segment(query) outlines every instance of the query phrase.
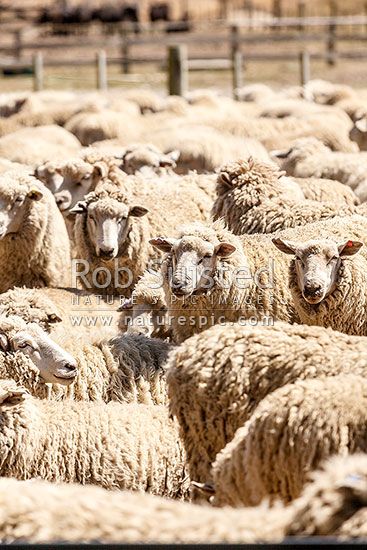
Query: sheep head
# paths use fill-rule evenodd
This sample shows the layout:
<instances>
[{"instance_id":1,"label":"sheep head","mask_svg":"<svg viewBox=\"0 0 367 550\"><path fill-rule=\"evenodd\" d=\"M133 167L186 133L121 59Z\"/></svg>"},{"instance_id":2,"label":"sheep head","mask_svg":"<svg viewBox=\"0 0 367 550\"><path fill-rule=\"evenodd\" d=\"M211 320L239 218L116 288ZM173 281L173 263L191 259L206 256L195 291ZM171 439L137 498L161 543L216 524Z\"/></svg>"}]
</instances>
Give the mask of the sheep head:
<instances>
[{"instance_id":1,"label":"sheep head","mask_svg":"<svg viewBox=\"0 0 367 550\"><path fill-rule=\"evenodd\" d=\"M351 239L339 244L336 243L331 240L312 240L302 243L287 241L280 238L273 238L272 241L277 248L286 254L294 255L298 286L305 301L314 305L321 303L323 299L334 291L337 285L338 275L343 258L350 257L356 254L364 244L362 242Z\"/></svg>"}]
</instances>

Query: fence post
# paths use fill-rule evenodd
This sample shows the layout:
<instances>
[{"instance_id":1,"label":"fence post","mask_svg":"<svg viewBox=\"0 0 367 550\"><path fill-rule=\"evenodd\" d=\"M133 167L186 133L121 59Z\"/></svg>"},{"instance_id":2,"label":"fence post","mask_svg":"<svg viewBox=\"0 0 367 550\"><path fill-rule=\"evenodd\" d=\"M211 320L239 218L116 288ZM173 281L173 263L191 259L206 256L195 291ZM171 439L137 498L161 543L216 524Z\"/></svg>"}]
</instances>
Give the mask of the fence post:
<instances>
[{"instance_id":1,"label":"fence post","mask_svg":"<svg viewBox=\"0 0 367 550\"><path fill-rule=\"evenodd\" d=\"M19 28L18 30L14 31L14 51L15 57L19 58L21 57L22 49L22 32Z\"/></svg>"},{"instance_id":2,"label":"fence post","mask_svg":"<svg viewBox=\"0 0 367 550\"><path fill-rule=\"evenodd\" d=\"M39 91L43 89L43 57L41 52L38 52L34 55L33 60L33 70L34 76L33 85L34 91Z\"/></svg>"},{"instance_id":3,"label":"fence post","mask_svg":"<svg viewBox=\"0 0 367 550\"><path fill-rule=\"evenodd\" d=\"M329 26L329 30L327 46L327 63L330 65L335 65L335 24L331 23Z\"/></svg>"},{"instance_id":4,"label":"fence post","mask_svg":"<svg viewBox=\"0 0 367 550\"><path fill-rule=\"evenodd\" d=\"M242 70L243 64L243 57L241 52L236 51L233 57L232 62L232 68L233 90L233 96L236 101L238 98L238 89L243 86Z\"/></svg>"},{"instance_id":5,"label":"fence post","mask_svg":"<svg viewBox=\"0 0 367 550\"><path fill-rule=\"evenodd\" d=\"M238 26L234 25L232 26L231 27L231 56L233 60L237 51L238 53L239 48L239 44L238 39L239 30Z\"/></svg>"},{"instance_id":6,"label":"fence post","mask_svg":"<svg viewBox=\"0 0 367 550\"><path fill-rule=\"evenodd\" d=\"M96 54L97 76L97 86L98 90L105 91L107 90L107 64L106 53L103 49Z\"/></svg>"},{"instance_id":7,"label":"fence post","mask_svg":"<svg viewBox=\"0 0 367 550\"><path fill-rule=\"evenodd\" d=\"M304 0L299 0L298 3L298 17L303 20L305 16L305 11L306 5ZM299 26L298 29L300 31L305 31L305 26L303 21L301 21Z\"/></svg>"},{"instance_id":8,"label":"fence post","mask_svg":"<svg viewBox=\"0 0 367 550\"><path fill-rule=\"evenodd\" d=\"M168 46L168 83L169 95L177 95L184 96L188 89L188 59L187 46L184 44L174 46Z\"/></svg>"},{"instance_id":9,"label":"fence post","mask_svg":"<svg viewBox=\"0 0 367 550\"><path fill-rule=\"evenodd\" d=\"M130 71L129 52L129 48L128 44L126 40L123 40L122 45L121 51L122 55L122 70L124 74L128 74Z\"/></svg>"},{"instance_id":10,"label":"fence post","mask_svg":"<svg viewBox=\"0 0 367 550\"><path fill-rule=\"evenodd\" d=\"M304 51L300 52L300 74L301 86L304 86L310 79L310 55L307 51Z\"/></svg>"}]
</instances>

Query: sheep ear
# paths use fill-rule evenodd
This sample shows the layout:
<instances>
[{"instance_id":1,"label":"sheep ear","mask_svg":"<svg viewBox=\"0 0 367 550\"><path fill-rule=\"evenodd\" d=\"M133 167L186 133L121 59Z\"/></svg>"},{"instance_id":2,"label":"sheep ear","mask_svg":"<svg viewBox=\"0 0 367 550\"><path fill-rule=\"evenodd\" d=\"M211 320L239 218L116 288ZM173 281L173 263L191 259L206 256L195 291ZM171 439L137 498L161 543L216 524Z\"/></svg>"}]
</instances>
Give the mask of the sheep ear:
<instances>
[{"instance_id":1,"label":"sheep ear","mask_svg":"<svg viewBox=\"0 0 367 550\"><path fill-rule=\"evenodd\" d=\"M129 215L135 217L142 217L148 213L150 211L144 207L136 205L136 206L130 208Z\"/></svg>"},{"instance_id":2,"label":"sheep ear","mask_svg":"<svg viewBox=\"0 0 367 550\"><path fill-rule=\"evenodd\" d=\"M338 246L338 250L340 257L351 256L356 254L360 249L362 247L364 243L360 241L349 240Z\"/></svg>"},{"instance_id":3,"label":"sheep ear","mask_svg":"<svg viewBox=\"0 0 367 550\"><path fill-rule=\"evenodd\" d=\"M163 252L168 253L171 251L175 241L174 239L167 239L163 237L159 237L154 239L150 239L149 242L151 244L159 250Z\"/></svg>"},{"instance_id":4,"label":"sheep ear","mask_svg":"<svg viewBox=\"0 0 367 550\"><path fill-rule=\"evenodd\" d=\"M55 312L54 312L47 314L47 318L50 323L55 323L62 322L62 318Z\"/></svg>"},{"instance_id":5,"label":"sheep ear","mask_svg":"<svg viewBox=\"0 0 367 550\"><path fill-rule=\"evenodd\" d=\"M289 149L285 150L276 150L270 151L270 155L271 157L280 158L287 158L291 152L292 150L293 149Z\"/></svg>"},{"instance_id":6,"label":"sheep ear","mask_svg":"<svg viewBox=\"0 0 367 550\"><path fill-rule=\"evenodd\" d=\"M217 183L221 183L230 188L232 188L232 181L230 175L226 172L222 171L224 172L220 172L217 179Z\"/></svg>"},{"instance_id":7,"label":"sheep ear","mask_svg":"<svg viewBox=\"0 0 367 550\"><path fill-rule=\"evenodd\" d=\"M0 349L5 352L9 350L9 341L7 337L4 333L0 333Z\"/></svg>"},{"instance_id":8,"label":"sheep ear","mask_svg":"<svg viewBox=\"0 0 367 550\"><path fill-rule=\"evenodd\" d=\"M365 133L367 132L367 118L365 117L355 121L355 126L360 132Z\"/></svg>"},{"instance_id":9,"label":"sheep ear","mask_svg":"<svg viewBox=\"0 0 367 550\"><path fill-rule=\"evenodd\" d=\"M32 189L28 194L28 197L33 200L39 201L40 200L43 198L43 195L42 191L36 189Z\"/></svg>"},{"instance_id":10,"label":"sheep ear","mask_svg":"<svg viewBox=\"0 0 367 550\"><path fill-rule=\"evenodd\" d=\"M236 250L236 246L233 245L229 243L223 242L221 243L215 247L215 252L217 256L222 257L228 257L232 255Z\"/></svg>"},{"instance_id":11,"label":"sheep ear","mask_svg":"<svg viewBox=\"0 0 367 550\"><path fill-rule=\"evenodd\" d=\"M87 211L87 205L85 201L78 201L75 206L69 210L69 214L77 214L82 213Z\"/></svg>"},{"instance_id":12,"label":"sheep ear","mask_svg":"<svg viewBox=\"0 0 367 550\"><path fill-rule=\"evenodd\" d=\"M0 406L8 405L16 405L24 401L28 392L23 388L18 388L20 389L8 390L0 390Z\"/></svg>"},{"instance_id":13,"label":"sheep ear","mask_svg":"<svg viewBox=\"0 0 367 550\"><path fill-rule=\"evenodd\" d=\"M106 164L107 163L100 161L102 162L97 162L94 164L93 173L94 175L98 175L102 178L103 178L107 177L108 173L108 168Z\"/></svg>"},{"instance_id":14,"label":"sheep ear","mask_svg":"<svg viewBox=\"0 0 367 550\"><path fill-rule=\"evenodd\" d=\"M286 241L280 238L272 238L272 243L282 252L286 254L294 255L298 247L298 245L289 241Z\"/></svg>"}]
</instances>

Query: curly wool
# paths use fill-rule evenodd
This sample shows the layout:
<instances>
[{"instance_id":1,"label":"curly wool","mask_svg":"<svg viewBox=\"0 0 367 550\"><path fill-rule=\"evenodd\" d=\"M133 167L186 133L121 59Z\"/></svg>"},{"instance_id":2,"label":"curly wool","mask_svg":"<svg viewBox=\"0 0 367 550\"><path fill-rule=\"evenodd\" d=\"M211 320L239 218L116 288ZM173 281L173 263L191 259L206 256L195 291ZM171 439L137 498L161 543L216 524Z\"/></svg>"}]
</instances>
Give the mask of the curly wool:
<instances>
[{"instance_id":1,"label":"curly wool","mask_svg":"<svg viewBox=\"0 0 367 550\"><path fill-rule=\"evenodd\" d=\"M186 475L184 453L175 422L169 419L166 407L139 404L93 403L67 401L59 403L53 401L36 399L28 395L11 380L0 380L0 391L2 401L0 408L1 423L0 440L1 456L0 475L25 480L36 477L49 481L100 485L108 489L126 489L140 491L173 498L188 498L188 479ZM23 392L23 396L9 402L5 396L14 392Z\"/></svg>"},{"instance_id":2,"label":"curly wool","mask_svg":"<svg viewBox=\"0 0 367 550\"><path fill-rule=\"evenodd\" d=\"M211 465L219 451L232 440L236 431L250 418L255 409L264 398L282 386L306 379L343 374L354 374L366 378L367 370L366 338L346 335L329 329L277 322L274 326L242 326L238 324L212 327L200 334L194 336L170 352L167 368L168 395L172 414L176 416L180 425L180 432L184 443L192 479L196 481L207 482L211 480Z\"/></svg>"},{"instance_id":3,"label":"curly wool","mask_svg":"<svg viewBox=\"0 0 367 550\"><path fill-rule=\"evenodd\" d=\"M37 480L26 482L13 479L0 478L0 539L7 543L28 541L32 543L55 543L59 542L96 543L157 543L174 545L178 543L250 543L260 541L280 541L292 515L291 511L279 506L270 508L266 505L239 511L228 508L221 511L208 506L197 506L152 495L123 491L107 491L98 487L85 487L75 484L58 484Z\"/></svg>"},{"instance_id":4,"label":"curly wool","mask_svg":"<svg viewBox=\"0 0 367 550\"><path fill-rule=\"evenodd\" d=\"M243 160L222 167L218 176L217 191L217 198L213 206L212 215L214 219L223 218L229 229L236 235L258 233L272 233L290 227L305 225L319 220L331 218L335 216L349 215L360 212L358 207L335 205L330 202L321 203L305 199L299 185L288 178L283 178L284 173L273 167L256 161L250 157L247 161Z\"/></svg>"},{"instance_id":5,"label":"curly wool","mask_svg":"<svg viewBox=\"0 0 367 550\"><path fill-rule=\"evenodd\" d=\"M26 196L34 189L41 192L43 196L40 200L27 199L28 203L20 229L17 233L6 235L0 242L0 292L4 292L15 286L39 287L48 286L60 286L68 284L71 272L70 245L65 223L52 195L37 179L23 172L10 172L0 178L0 196L5 199L14 202L16 197L22 194Z\"/></svg>"},{"instance_id":6,"label":"curly wool","mask_svg":"<svg viewBox=\"0 0 367 550\"><path fill-rule=\"evenodd\" d=\"M302 380L279 389L267 396L259 405L247 423L237 431L233 439L218 455L213 465L213 477L216 489L215 502L219 505L245 506L259 504L264 497L280 497L287 502L299 496L306 482L308 473L316 469L321 461L333 455L346 455L365 451L367 420L365 411L367 399L367 383L364 377L351 375L342 375L310 380Z\"/></svg>"}]
</instances>

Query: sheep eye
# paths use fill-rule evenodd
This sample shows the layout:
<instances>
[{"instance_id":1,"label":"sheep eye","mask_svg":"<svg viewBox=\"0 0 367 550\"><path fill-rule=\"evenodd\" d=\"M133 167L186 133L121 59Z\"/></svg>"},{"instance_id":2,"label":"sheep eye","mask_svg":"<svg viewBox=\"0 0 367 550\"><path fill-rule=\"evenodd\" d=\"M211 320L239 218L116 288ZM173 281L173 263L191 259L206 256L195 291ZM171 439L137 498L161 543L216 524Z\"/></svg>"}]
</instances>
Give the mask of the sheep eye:
<instances>
[{"instance_id":1,"label":"sheep eye","mask_svg":"<svg viewBox=\"0 0 367 550\"><path fill-rule=\"evenodd\" d=\"M123 222L126 220L126 217L122 217L118 219L118 223L122 223Z\"/></svg>"},{"instance_id":2,"label":"sheep eye","mask_svg":"<svg viewBox=\"0 0 367 550\"><path fill-rule=\"evenodd\" d=\"M27 343L20 343L19 345L18 343L18 348L24 348L29 347L29 344Z\"/></svg>"},{"instance_id":3,"label":"sheep eye","mask_svg":"<svg viewBox=\"0 0 367 550\"><path fill-rule=\"evenodd\" d=\"M334 256L328 260L327 265L334 261L336 261L338 258L338 256Z\"/></svg>"},{"instance_id":4,"label":"sheep eye","mask_svg":"<svg viewBox=\"0 0 367 550\"><path fill-rule=\"evenodd\" d=\"M89 214L89 216L88 216L91 221L95 222L95 217L94 216Z\"/></svg>"},{"instance_id":5,"label":"sheep eye","mask_svg":"<svg viewBox=\"0 0 367 550\"><path fill-rule=\"evenodd\" d=\"M212 257L210 256L212 255L208 254L204 256L204 259L209 259Z\"/></svg>"},{"instance_id":6,"label":"sheep eye","mask_svg":"<svg viewBox=\"0 0 367 550\"><path fill-rule=\"evenodd\" d=\"M24 196L22 195L20 196L19 196L15 199L15 203L22 203L24 200Z\"/></svg>"},{"instance_id":7,"label":"sheep eye","mask_svg":"<svg viewBox=\"0 0 367 550\"><path fill-rule=\"evenodd\" d=\"M85 180L90 179L91 175L92 174L87 174L83 176L82 179L83 180Z\"/></svg>"}]
</instances>

